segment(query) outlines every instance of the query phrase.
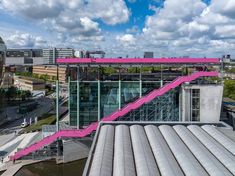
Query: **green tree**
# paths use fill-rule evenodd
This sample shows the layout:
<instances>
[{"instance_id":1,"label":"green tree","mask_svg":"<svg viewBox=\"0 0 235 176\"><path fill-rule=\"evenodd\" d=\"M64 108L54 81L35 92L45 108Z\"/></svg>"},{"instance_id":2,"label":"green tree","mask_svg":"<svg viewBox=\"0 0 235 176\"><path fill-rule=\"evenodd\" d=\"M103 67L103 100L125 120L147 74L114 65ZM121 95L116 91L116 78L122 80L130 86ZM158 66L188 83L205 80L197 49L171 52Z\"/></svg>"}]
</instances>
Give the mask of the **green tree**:
<instances>
[{"instance_id":1,"label":"green tree","mask_svg":"<svg viewBox=\"0 0 235 176\"><path fill-rule=\"evenodd\" d=\"M52 76L52 80L54 81L58 78L56 76Z\"/></svg>"},{"instance_id":2,"label":"green tree","mask_svg":"<svg viewBox=\"0 0 235 176\"><path fill-rule=\"evenodd\" d=\"M235 100L235 80L225 80L224 85L224 97L227 97Z\"/></svg>"},{"instance_id":3,"label":"green tree","mask_svg":"<svg viewBox=\"0 0 235 176\"><path fill-rule=\"evenodd\" d=\"M10 87L6 93L6 96L8 97L8 101L10 99L15 99L17 95L17 88L12 86L13 87Z\"/></svg>"}]
</instances>

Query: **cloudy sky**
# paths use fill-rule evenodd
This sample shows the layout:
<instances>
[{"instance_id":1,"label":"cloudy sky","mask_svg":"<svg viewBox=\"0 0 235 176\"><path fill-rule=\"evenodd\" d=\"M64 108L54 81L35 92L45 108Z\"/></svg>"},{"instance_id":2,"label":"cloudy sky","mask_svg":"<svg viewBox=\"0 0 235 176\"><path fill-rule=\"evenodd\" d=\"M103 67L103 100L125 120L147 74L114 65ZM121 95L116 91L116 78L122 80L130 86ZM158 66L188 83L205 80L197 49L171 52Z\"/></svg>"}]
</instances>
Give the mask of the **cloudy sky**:
<instances>
[{"instance_id":1,"label":"cloudy sky","mask_svg":"<svg viewBox=\"0 0 235 176\"><path fill-rule=\"evenodd\" d=\"M219 57L224 54L230 54L235 57L235 0L0 0L0 34L6 43L8 48L35 48L58 47L72 47L79 50L103 50L107 53L107 57L127 56L132 57L142 57L144 51L153 51L156 57L168 56Z\"/></svg>"}]
</instances>

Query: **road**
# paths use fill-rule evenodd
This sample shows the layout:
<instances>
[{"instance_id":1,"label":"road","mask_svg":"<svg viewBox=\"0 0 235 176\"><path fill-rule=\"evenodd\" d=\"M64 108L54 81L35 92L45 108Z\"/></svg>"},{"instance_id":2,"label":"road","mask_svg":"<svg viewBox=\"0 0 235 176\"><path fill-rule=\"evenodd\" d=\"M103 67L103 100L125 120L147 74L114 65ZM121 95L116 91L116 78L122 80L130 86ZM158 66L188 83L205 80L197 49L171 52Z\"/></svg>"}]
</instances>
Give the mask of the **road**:
<instances>
[{"instance_id":1,"label":"road","mask_svg":"<svg viewBox=\"0 0 235 176\"><path fill-rule=\"evenodd\" d=\"M4 132L11 131L19 129L21 124L24 120L25 118L27 122L29 122L31 117L33 122L34 121L34 117L43 115L44 114L48 112L54 107L54 103L52 99L45 97L43 97L36 100L37 103L38 101L39 106L33 111L26 114L18 114L17 111L18 107L11 107L5 108L5 112L2 114L8 114L8 118L9 122L5 124L0 126L0 132Z\"/></svg>"}]
</instances>

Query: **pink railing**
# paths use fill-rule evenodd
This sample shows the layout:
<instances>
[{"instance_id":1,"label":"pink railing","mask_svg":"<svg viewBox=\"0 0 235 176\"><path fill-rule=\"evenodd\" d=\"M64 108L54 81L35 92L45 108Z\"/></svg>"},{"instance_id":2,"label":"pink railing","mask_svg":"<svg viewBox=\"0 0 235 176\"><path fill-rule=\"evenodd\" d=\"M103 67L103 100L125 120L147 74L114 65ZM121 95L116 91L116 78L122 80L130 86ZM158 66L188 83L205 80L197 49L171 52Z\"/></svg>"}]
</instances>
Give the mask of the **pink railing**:
<instances>
[{"instance_id":1,"label":"pink railing","mask_svg":"<svg viewBox=\"0 0 235 176\"><path fill-rule=\"evenodd\" d=\"M79 64L188 64L192 63L194 64L205 63L218 64L220 63L220 59L216 58L58 58L57 61L58 64L66 64L70 63Z\"/></svg>"},{"instance_id":2,"label":"pink railing","mask_svg":"<svg viewBox=\"0 0 235 176\"><path fill-rule=\"evenodd\" d=\"M193 80L197 79L197 78L206 76L211 77L218 76L218 72L213 71L215 72L201 72L193 73L192 75L179 77L170 83L169 83L158 89L154 90L148 94L127 105L121 109L117 111L106 117L102 118L101 122L102 121L113 121L120 117L125 115L131 111L140 107L145 103L151 102L155 98L164 94L170 90L173 89L181 84L185 82L190 82ZM84 137L90 134L97 129L98 125L99 122L95 122L88 126L87 128L79 130L61 130L57 132L52 135L47 137L36 143L18 152L14 155L10 157L11 160L15 160L20 158L21 157L33 152L45 146L50 144L58 138L61 137Z\"/></svg>"}]
</instances>

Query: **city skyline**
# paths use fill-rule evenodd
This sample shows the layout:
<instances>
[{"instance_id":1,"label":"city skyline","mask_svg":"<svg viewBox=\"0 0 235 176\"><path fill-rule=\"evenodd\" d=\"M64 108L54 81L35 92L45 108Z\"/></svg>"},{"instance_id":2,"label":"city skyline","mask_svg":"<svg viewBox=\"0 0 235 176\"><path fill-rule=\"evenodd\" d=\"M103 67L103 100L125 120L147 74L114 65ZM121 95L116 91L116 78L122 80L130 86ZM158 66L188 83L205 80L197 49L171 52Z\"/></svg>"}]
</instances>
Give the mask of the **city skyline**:
<instances>
[{"instance_id":1,"label":"city skyline","mask_svg":"<svg viewBox=\"0 0 235 176\"><path fill-rule=\"evenodd\" d=\"M67 2L63 0L44 0L27 2L23 1L2 0L0 3L1 12L0 13L0 33L8 48L34 48L61 47L71 47L76 49L95 50L104 50L107 57L129 56L130 57L141 57L144 51L153 51L156 57L166 56L164 57L177 56L220 57L224 54L229 54L234 55L235 39L235 2L231 0L218 1L214 0L183 0L179 1L173 0L150 0L146 1L140 0L120 0L116 1L108 0L104 2L99 0L88 1L78 0Z\"/></svg>"}]
</instances>

